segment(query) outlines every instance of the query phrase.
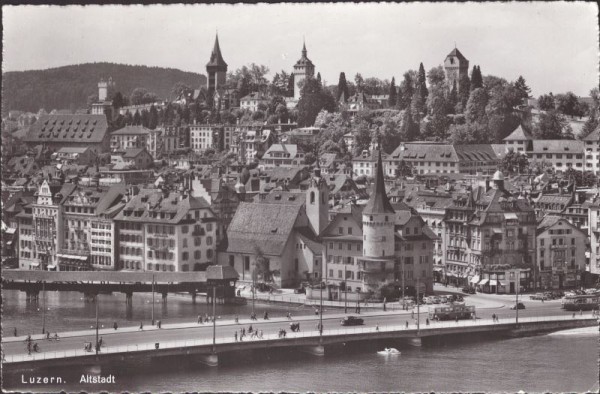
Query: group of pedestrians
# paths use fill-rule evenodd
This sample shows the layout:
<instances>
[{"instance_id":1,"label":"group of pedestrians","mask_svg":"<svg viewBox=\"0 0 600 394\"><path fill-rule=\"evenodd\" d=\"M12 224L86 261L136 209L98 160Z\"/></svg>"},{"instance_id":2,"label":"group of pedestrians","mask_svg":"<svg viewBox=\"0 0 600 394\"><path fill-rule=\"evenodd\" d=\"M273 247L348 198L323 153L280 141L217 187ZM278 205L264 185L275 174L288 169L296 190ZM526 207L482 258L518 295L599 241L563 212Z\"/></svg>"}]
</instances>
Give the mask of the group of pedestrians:
<instances>
[{"instance_id":1,"label":"group of pedestrians","mask_svg":"<svg viewBox=\"0 0 600 394\"><path fill-rule=\"evenodd\" d=\"M499 322L499 316L494 313L492 316L493 322Z\"/></svg>"},{"instance_id":2,"label":"group of pedestrians","mask_svg":"<svg viewBox=\"0 0 600 394\"><path fill-rule=\"evenodd\" d=\"M32 351L37 352L39 352L39 348L38 344L34 341L32 339L30 333L25 340L26 345L28 353L30 356Z\"/></svg>"},{"instance_id":3,"label":"group of pedestrians","mask_svg":"<svg viewBox=\"0 0 600 394\"><path fill-rule=\"evenodd\" d=\"M263 338L263 334L262 330L259 330L253 329L251 325L250 325L247 332L245 328L240 329L240 333L238 337L238 333L237 329L234 333L234 337L236 342L240 341L241 342L246 337L248 332L249 338L250 339L261 339Z\"/></svg>"},{"instance_id":4,"label":"group of pedestrians","mask_svg":"<svg viewBox=\"0 0 600 394\"><path fill-rule=\"evenodd\" d=\"M207 323L211 322L211 319L213 323L215 320L214 316L213 315L212 320L206 312L204 315L205 316L199 315L198 314L197 322L198 324Z\"/></svg>"}]
</instances>

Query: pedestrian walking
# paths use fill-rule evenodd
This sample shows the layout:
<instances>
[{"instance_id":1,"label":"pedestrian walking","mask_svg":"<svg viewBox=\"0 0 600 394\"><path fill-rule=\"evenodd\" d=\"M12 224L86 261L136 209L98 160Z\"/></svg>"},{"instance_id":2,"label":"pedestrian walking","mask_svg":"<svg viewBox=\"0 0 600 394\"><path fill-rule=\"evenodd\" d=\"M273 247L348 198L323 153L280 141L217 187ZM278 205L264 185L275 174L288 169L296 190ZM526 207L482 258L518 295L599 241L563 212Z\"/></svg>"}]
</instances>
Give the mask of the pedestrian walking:
<instances>
[{"instance_id":1,"label":"pedestrian walking","mask_svg":"<svg viewBox=\"0 0 600 394\"><path fill-rule=\"evenodd\" d=\"M46 333L46 339L49 340L50 338L50 333L48 330Z\"/></svg>"},{"instance_id":2,"label":"pedestrian walking","mask_svg":"<svg viewBox=\"0 0 600 394\"><path fill-rule=\"evenodd\" d=\"M408 321L404 322L407 323L405 325L407 330L409 327L409 322Z\"/></svg>"},{"instance_id":3,"label":"pedestrian walking","mask_svg":"<svg viewBox=\"0 0 600 394\"><path fill-rule=\"evenodd\" d=\"M200 315L198 315L197 322L197 324L200 324L202 321L202 319Z\"/></svg>"},{"instance_id":4,"label":"pedestrian walking","mask_svg":"<svg viewBox=\"0 0 600 394\"><path fill-rule=\"evenodd\" d=\"M160 330L161 328L162 324L161 320L158 320L157 325Z\"/></svg>"},{"instance_id":5,"label":"pedestrian walking","mask_svg":"<svg viewBox=\"0 0 600 394\"><path fill-rule=\"evenodd\" d=\"M497 321L496 320L496 316L494 313L492 316L493 322Z\"/></svg>"},{"instance_id":6,"label":"pedestrian walking","mask_svg":"<svg viewBox=\"0 0 600 394\"><path fill-rule=\"evenodd\" d=\"M117 322L114 322L113 326L114 330L117 330L118 328Z\"/></svg>"},{"instance_id":7,"label":"pedestrian walking","mask_svg":"<svg viewBox=\"0 0 600 394\"><path fill-rule=\"evenodd\" d=\"M430 322L428 318L426 318L426 325L429 326Z\"/></svg>"},{"instance_id":8,"label":"pedestrian walking","mask_svg":"<svg viewBox=\"0 0 600 394\"><path fill-rule=\"evenodd\" d=\"M139 330L143 330L143 322L140 322L140 325Z\"/></svg>"},{"instance_id":9,"label":"pedestrian walking","mask_svg":"<svg viewBox=\"0 0 600 394\"><path fill-rule=\"evenodd\" d=\"M379 331L379 326L380 325L376 324L376 331Z\"/></svg>"},{"instance_id":10,"label":"pedestrian walking","mask_svg":"<svg viewBox=\"0 0 600 394\"><path fill-rule=\"evenodd\" d=\"M17 329L15 326L14 331L14 336L17 337Z\"/></svg>"},{"instance_id":11,"label":"pedestrian walking","mask_svg":"<svg viewBox=\"0 0 600 394\"><path fill-rule=\"evenodd\" d=\"M238 334L236 330L234 334L235 342L238 342Z\"/></svg>"},{"instance_id":12,"label":"pedestrian walking","mask_svg":"<svg viewBox=\"0 0 600 394\"><path fill-rule=\"evenodd\" d=\"M456 323L458 323L458 319L459 320L457 315L455 318Z\"/></svg>"},{"instance_id":13,"label":"pedestrian walking","mask_svg":"<svg viewBox=\"0 0 600 394\"><path fill-rule=\"evenodd\" d=\"M414 311L415 310L411 311L411 318L414 319Z\"/></svg>"},{"instance_id":14,"label":"pedestrian walking","mask_svg":"<svg viewBox=\"0 0 600 394\"><path fill-rule=\"evenodd\" d=\"M263 339L263 332L261 329L259 332L259 338L262 339Z\"/></svg>"},{"instance_id":15,"label":"pedestrian walking","mask_svg":"<svg viewBox=\"0 0 600 394\"><path fill-rule=\"evenodd\" d=\"M237 314L235 317L235 322L236 324L240 322L239 321Z\"/></svg>"}]
</instances>

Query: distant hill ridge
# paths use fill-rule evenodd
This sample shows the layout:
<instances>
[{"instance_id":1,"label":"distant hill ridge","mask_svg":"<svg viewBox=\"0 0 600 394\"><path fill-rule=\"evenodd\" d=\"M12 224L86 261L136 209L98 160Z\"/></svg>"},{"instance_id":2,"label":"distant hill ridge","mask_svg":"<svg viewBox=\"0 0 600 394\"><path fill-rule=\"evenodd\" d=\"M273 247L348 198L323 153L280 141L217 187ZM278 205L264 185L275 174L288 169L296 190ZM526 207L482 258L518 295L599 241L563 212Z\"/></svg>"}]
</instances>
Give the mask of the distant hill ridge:
<instances>
[{"instance_id":1,"label":"distant hill ridge","mask_svg":"<svg viewBox=\"0 0 600 394\"><path fill-rule=\"evenodd\" d=\"M76 109L85 107L89 96L98 93L97 83L102 79L112 78L116 85L116 90L128 97L135 88L141 87L157 94L158 98L165 99L170 97L172 87L176 82L181 82L195 89L206 84L206 76L198 73L187 72L172 68L153 67L99 62L65 66L42 70L15 71L3 73L2 100L2 112L4 116L8 110L18 110L36 112L42 107L48 111L55 109Z\"/></svg>"}]
</instances>

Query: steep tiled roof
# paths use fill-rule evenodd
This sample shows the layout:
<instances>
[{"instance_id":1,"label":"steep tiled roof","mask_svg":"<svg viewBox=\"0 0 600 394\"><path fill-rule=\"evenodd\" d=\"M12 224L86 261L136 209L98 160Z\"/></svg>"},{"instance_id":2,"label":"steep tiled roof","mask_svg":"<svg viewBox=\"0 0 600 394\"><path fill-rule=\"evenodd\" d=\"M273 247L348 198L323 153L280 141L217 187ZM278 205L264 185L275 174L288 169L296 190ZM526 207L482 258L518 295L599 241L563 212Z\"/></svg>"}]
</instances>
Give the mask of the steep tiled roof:
<instances>
[{"instance_id":1,"label":"steep tiled roof","mask_svg":"<svg viewBox=\"0 0 600 394\"><path fill-rule=\"evenodd\" d=\"M96 143L101 142L105 139L108 128L107 120L105 115L72 114L68 115L42 115L39 120L31 126L27 135L23 140L27 142L37 142L41 143L50 142L65 142L63 143L77 142Z\"/></svg>"},{"instance_id":2,"label":"steep tiled roof","mask_svg":"<svg viewBox=\"0 0 600 394\"><path fill-rule=\"evenodd\" d=\"M600 141L600 124L598 127L587 136L582 140L586 141Z\"/></svg>"},{"instance_id":3,"label":"steep tiled roof","mask_svg":"<svg viewBox=\"0 0 600 394\"><path fill-rule=\"evenodd\" d=\"M496 161L498 158L494 150L490 144L454 145L446 144L424 143L407 143L401 145L395 149L389 157L390 160L401 160L405 159L425 161L446 162L477 162Z\"/></svg>"},{"instance_id":4,"label":"steep tiled roof","mask_svg":"<svg viewBox=\"0 0 600 394\"><path fill-rule=\"evenodd\" d=\"M532 153L564 153L583 154L584 148L584 144L582 141L572 140L533 140L533 146Z\"/></svg>"},{"instance_id":5,"label":"steep tiled roof","mask_svg":"<svg viewBox=\"0 0 600 394\"><path fill-rule=\"evenodd\" d=\"M115 131L111 133L111 136L118 135L147 135L151 133L151 130L146 128L142 126L133 126L129 125Z\"/></svg>"},{"instance_id":6,"label":"steep tiled roof","mask_svg":"<svg viewBox=\"0 0 600 394\"><path fill-rule=\"evenodd\" d=\"M224 60L221 53L218 37L218 33L215 38L215 41L213 49L211 55L210 60L207 64L206 66L209 67L222 67L226 68L227 64Z\"/></svg>"},{"instance_id":7,"label":"steep tiled roof","mask_svg":"<svg viewBox=\"0 0 600 394\"><path fill-rule=\"evenodd\" d=\"M228 252L254 254L255 245L260 247L266 255L278 256L282 254L286 243L292 232L301 207L300 205L249 203L240 203L228 229Z\"/></svg>"},{"instance_id":8,"label":"steep tiled roof","mask_svg":"<svg viewBox=\"0 0 600 394\"><path fill-rule=\"evenodd\" d=\"M129 148L131 149L126 149L123 154L123 158L135 158L141 154L145 149L146 148Z\"/></svg>"},{"instance_id":9,"label":"steep tiled roof","mask_svg":"<svg viewBox=\"0 0 600 394\"><path fill-rule=\"evenodd\" d=\"M503 141L528 140L532 140L533 138L523 129L522 125L519 125L512 133L502 140L505 140Z\"/></svg>"},{"instance_id":10,"label":"steep tiled roof","mask_svg":"<svg viewBox=\"0 0 600 394\"><path fill-rule=\"evenodd\" d=\"M385 190L385 185L384 181L382 160L380 150L379 152L377 166L377 171L375 181L374 190L363 210L363 214L394 213L394 210L390 203Z\"/></svg>"},{"instance_id":11,"label":"steep tiled roof","mask_svg":"<svg viewBox=\"0 0 600 394\"><path fill-rule=\"evenodd\" d=\"M467 60L457 48L455 48L446 56L449 57L451 56L455 56L462 62L468 61Z\"/></svg>"}]
</instances>

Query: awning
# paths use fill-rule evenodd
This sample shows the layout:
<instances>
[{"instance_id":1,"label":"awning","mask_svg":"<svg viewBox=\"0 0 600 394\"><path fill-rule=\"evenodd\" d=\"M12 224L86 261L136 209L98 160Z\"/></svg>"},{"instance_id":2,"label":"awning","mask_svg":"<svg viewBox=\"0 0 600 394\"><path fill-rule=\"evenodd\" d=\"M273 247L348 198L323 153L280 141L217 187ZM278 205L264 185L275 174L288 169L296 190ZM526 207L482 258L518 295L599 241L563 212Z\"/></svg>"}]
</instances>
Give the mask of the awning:
<instances>
[{"instance_id":1,"label":"awning","mask_svg":"<svg viewBox=\"0 0 600 394\"><path fill-rule=\"evenodd\" d=\"M5 233L8 234L15 234L16 230L16 228L8 227L10 228L6 229Z\"/></svg>"},{"instance_id":2,"label":"awning","mask_svg":"<svg viewBox=\"0 0 600 394\"><path fill-rule=\"evenodd\" d=\"M506 220L518 220L518 216L514 213L510 212L508 213L504 213L504 216Z\"/></svg>"},{"instance_id":3,"label":"awning","mask_svg":"<svg viewBox=\"0 0 600 394\"><path fill-rule=\"evenodd\" d=\"M34 263L32 263L31 266L34 267L39 267L40 263L38 262Z\"/></svg>"},{"instance_id":4,"label":"awning","mask_svg":"<svg viewBox=\"0 0 600 394\"><path fill-rule=\"evenodd\" d=\"M447 272L446 275L446 277L453 277L455 276L454 273L450 272Z\"/></svg>"},{"instance_id":5,"label":"awning","mask_svg":"<svg viewBox=\"0 0 600 394\"><path fill-rule=\"evenodd\" d=\"M477 283L481 280L480 279L479 275L474 276L472 279L471 277L470 283Z\"/></svg>"},{"instance_id":6,"label":"awning","mask_svg":"<svg viewBox=\"0 0 600 394\"><path fill-rule=\"evenodd\" d=\"M13 241L14 240L9 240L11 241L8 241L6 245L8 246L12 245Z\"/></svg>"},{"instance_id":7,"label":"awning","mask_svg":"<svg viewBox=\"0 0 600 394\"><path fill-rule=\"evenodd\" d=\"M432 269L436 272L440 272L443 271L443 267L435 267Z\"/></svg>"},{"instance_id":8,"label":"awning","mask_svg":"<svg viewBox=\"0 0 600 394\"><path fill-rule=\"evenodd\" d=\"M490 279L483 279L477 284L481 286L486 285L489 280Z\"/></svg>"},{"instance_id":9,"label":"awning","mask_svg":"<svg viewBox=\"0 0 600 394\"><path fill-rule=\"evenodd\" d=\"M505 282L498 280L498 284L501 286L506 286L506 282Z\"/></svg>"},{"instance_id":10,"label":"awning","mask_svg":"<svg viewBox=\"0 0 600 394\"><path fill-rule=\"evenodd\" d=\"M497 280L493 279L491 280L490 281L490 286L497 286Z\"/></svg>"},{"instance_id":11,"label":"awning","mask_svg":"<svg viewBox=\"0 0 600 394\"><path fill-rule=\"evenodd\" d=\"M88 256L73 255L61 254L57 254L57 257L69 259L74 259L83 261L87 261L88 260Z\"/></svg>"},{"instance_id":12,"label":"awning","mask_svg":"<svg viewBox=\"0 0 600 394\"><path fill-rule=\"evenodd\" d=\"M54 269L56 268L56 264L51 264L53 265L48 265L48 267L46 268L50 269Z\"/></svg>"},{"instance_id":13,"label":"awning","mask_svg":"<svg viewBox=\"0 0 600 394\"><path fill-rule=\"evenodd\" d=\"M493 233L498 234L503 234L503 233L502 229L496 228L494 228L493 231Z\"/></svg>"}]
</instances>

